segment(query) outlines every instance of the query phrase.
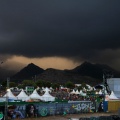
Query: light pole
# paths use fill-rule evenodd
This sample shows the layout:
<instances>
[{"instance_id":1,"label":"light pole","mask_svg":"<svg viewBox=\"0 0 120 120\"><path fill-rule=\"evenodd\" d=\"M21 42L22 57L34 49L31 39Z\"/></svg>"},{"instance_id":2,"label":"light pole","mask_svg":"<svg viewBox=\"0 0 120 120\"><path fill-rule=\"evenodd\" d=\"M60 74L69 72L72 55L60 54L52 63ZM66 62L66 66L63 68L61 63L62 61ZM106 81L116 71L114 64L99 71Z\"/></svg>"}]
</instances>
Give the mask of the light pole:
<instances>
[{"instance_id":1,"label":"light pole","mask_svg":"<svg viewBox=\"0 0 120 120\"><path fill-rule=\"evenodd\" d=\"M103 73L103 97L104 95L103 101L105 101L105 75Z\"/></svg>"},{"instance_id":2,"label":"light pole","mask_svg":"<svg viewBox=\"0 0 120 120\"><path fill-rule=\"evenodd\" d=\"M7 114L8 112L8 94L9 84L9 80L11 79L7 78L7 86L6 95L5 108L5 120L9 119L8 118Z\"/></svg>"}]
</instances>

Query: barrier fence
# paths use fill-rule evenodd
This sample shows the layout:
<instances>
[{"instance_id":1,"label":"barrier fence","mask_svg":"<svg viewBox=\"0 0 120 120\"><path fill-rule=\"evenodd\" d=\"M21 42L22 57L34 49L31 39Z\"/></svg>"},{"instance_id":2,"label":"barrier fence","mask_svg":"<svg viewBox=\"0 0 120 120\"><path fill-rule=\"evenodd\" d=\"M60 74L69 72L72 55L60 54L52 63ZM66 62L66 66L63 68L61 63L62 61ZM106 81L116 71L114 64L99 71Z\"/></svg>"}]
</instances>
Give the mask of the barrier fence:
<instances>
[{"instance_id":1,"label":"barrier fence","mask_svg":"<svg viewBox=\"0 0 120 120\"><path fill-rule=\"evenodd\" d=\"M8 110L10 106L15 106L14 110L20 113L24 118L29 117L33 116L31 115L33 114L35 118L36 117L45 116L55 115L59 115L74 114L83 113L96 112L102 109L102 107L101 103L94 102L90 101L70 101L66 102L46 102L48 103L43 102L39 103L35 102L34 103L20 102L22 103L18 102L8 103ZM4 113L3 114L4 116L5 111L4 104L1 104L0 107L0 112ZM91 118L93 117L89 118L79 118L82 120L82 119L84 120L88 119L93 120L98 120L97 116L95 119L95 117ZM101 118L99 118L99 120L101 120ZM113 118L109 118L109 120L111 119ZM33 113L32 112L30 111L33 111ZM102 119L103 120L106 118ZM108 119L107 117L106 119Z\"/></svg>"}]
</instances>

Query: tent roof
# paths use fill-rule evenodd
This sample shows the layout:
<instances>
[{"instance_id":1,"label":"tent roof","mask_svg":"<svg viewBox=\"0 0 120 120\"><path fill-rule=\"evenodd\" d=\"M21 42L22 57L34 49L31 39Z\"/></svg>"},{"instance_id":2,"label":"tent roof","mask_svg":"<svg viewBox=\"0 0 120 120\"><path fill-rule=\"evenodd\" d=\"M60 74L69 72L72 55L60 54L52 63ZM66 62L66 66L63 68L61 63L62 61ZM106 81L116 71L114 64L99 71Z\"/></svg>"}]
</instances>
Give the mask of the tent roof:
<instances>
[{"instance_id":1,"label":"tent roof","mask_svg":"<svg viewBox=\"0 0 120 120\"><path fill-rule=\"evenodd\" d=\"M47 87L42 90L46 92L51 92L51 90Z\"/></svg>"},{"instance_id":2,"label":"tent roof","mask_svg":"<svg viewBox=\"0 0 120 120\"><path fill-rule=\"evenodd\" d=\"M76 94L75 90L73 88L73 91L69 94Z\"/></svg>"},{"instance_id":3,"label":"tent roof","mask_svg":"<svg viewBox=\"0 0 120 120\"><path fill-rule=\"evenodd\" d=\"M41 96L41 100L48 101L54 101L55 99L56 98L52 96L52 94L51 96L47 90L44 94L44 95Z\"/></svg>"},{"instance_id":4,"label":"tent roof","mask_svg":"<svg viewBox=\"0 0 120 120\"><path fill-rule=\"evenodd\" d=\"M76 94L80 94L80 93L77 89L75 93Z\"/></svg>"},{"instance_id":5,"label":"tent roof","mask_svg":"<svg viewBox=\"0 0 120 120\"><path fill-rule=\"evenodd\" d=\"M7 93L2 97L7 97L13 99L17 99L13 94L9 88L7 91Z\"/></svg>"},{"instance_id":6,"label":"tent roof","mask_svg":"<svg viewBox=\"0 0 120 120\"><path fill-rule=\"evenodd\" d=\"M109 99L118 99L114 93L113 91L112 91L109 97Z\"/></svg>"},{"instance_id":7,"label":"tent roof","mask_svg":"<svg viewBox=\"0 0 120 120\"><path fill-rule=\"evenodd\" d=\"M28 95L24 92L23 88L22 91L16 96L19 97L28 97Z\"/></svg>"},{"instance_id":8,"label":"tent roof","mask_svg":"<svg viewBox=\"0 0 120 120\"><path fill-rule=\"evenodd\" d=\"M98 94L101 95L102 93L101 89Z\"/></svg>"},{"instance_id":9,"label":"tent roof","mask_svg":"<svg viewBox=\"0 0 120 120\"><path fill-rule=\"evenodd\" d=\"M22 90L17 96L18 99L27 100L29 99L29 96L25 93L23 89Z\"/></svg>"},{"instance_id":10,"label":"tent roof","mask_svg":"<svg viewBox=\"0 0 120 120\"><path fill-rule=\"evenodd\" d=\"M34 99L41 99L41 96L37 93L36 88L31 95L30 94L29 98Z\"/></svg>"}]
</instances>

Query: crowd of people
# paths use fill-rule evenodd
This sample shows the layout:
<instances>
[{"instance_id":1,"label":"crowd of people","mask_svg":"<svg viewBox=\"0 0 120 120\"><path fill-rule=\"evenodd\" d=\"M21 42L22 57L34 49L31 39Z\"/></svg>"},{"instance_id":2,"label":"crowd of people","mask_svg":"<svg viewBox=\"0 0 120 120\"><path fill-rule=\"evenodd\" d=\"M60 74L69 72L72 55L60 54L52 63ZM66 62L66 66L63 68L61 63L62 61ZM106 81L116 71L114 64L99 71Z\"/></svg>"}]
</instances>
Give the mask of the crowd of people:
<instances>
[{"instance_id":1,"label":"crowd of people","mask_svg":"<svg viewBox=\"0 0 120 120\"><path fill-rule=\"evenodd\" d=\"M87 95L83 96L79 94L71 94L70 92L64 91L54 91L56 92L51 92L50 94L55 97L57 98L55 99L61 100L74 101L85 101L83 100L88 101L95 101L104 97L103 95L95 94L88 94L90 95L86 94Z\"/></svg>"}]
</instances>

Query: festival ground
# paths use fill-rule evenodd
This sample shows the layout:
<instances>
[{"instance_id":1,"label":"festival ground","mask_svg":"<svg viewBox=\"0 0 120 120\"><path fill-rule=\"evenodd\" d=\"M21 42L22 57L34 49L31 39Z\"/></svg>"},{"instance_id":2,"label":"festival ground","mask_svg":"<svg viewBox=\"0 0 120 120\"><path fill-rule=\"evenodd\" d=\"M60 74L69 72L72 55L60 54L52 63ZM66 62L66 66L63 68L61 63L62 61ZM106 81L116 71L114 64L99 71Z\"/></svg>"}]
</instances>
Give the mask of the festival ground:
<instances>
[{"instance_id":1,"label":"festival ground","mask_svg":"<svg viewBox=\"0 0 120 120\"><path fill-rule=\"evenodd\" d=\"M43 117L33 118L26 118L23 120L70 120L72 117L72 119L75 118L73 119L86 118L94 117L105 116L118 115L118 112L107 112L105 113L88 113L74 114L60 115L47 116Z\"/></svg>"}]
</instances>

